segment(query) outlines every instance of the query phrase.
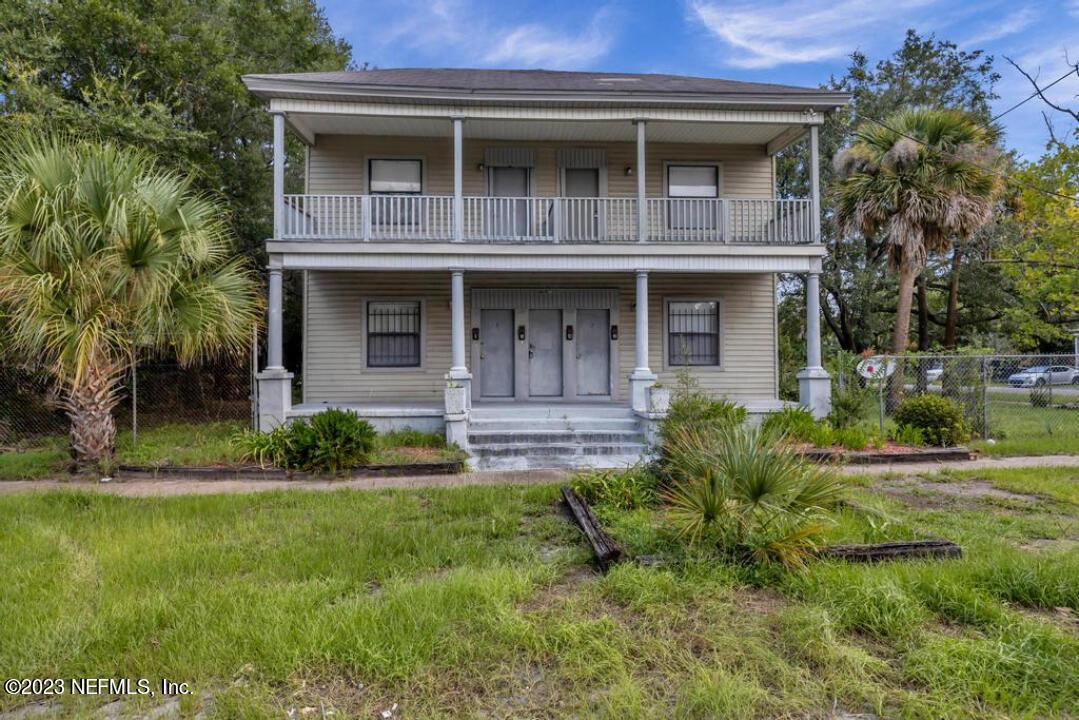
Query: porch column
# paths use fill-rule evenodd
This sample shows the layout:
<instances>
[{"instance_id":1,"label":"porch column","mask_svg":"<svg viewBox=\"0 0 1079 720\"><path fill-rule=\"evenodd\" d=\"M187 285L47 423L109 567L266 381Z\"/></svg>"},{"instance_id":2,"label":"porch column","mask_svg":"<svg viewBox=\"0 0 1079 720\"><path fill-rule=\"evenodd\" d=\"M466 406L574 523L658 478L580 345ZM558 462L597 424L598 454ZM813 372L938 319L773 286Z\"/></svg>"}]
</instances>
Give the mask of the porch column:
<instances>
[{"instance_id":1,"label":"porch column","mask_svg":"<svg viewBox=\"0 0 1079 720\"><path fill-rule=\"evenodd\" d=\"M647 413L649 409L648 398L648 389L657 379L649 367L648 278L648 272L638 270L636 274L635 322L635 367L629 378L631 407L638 413Z\"/></svg>"},{"instance_id":2,"label":"porch column","mask_svg":"<svg viewBox=\"0 0 1079 720\"><path fill-rule=\"evenodd\" d=\"M453 241L458 242L463 242L463 217L464 213L463 202L463 117L453 117L453 180L454 186L453 215L454 219L453 232Z\"/></svg>"},{"instance_id":3,"label":"porch column","mask_svg":"<svg viewBox=\"0 0 1079 720\"><path fill-rule=\"evenodd\" d=\"M810 130L810 173L812 220L812 242L816 244L821 242L821 214L819 164L819 129L818 125L811 125Z\"/></svg>"},{"instance_id":4,"label":"porch column","mask_svg":"<svg viewBox=\"0 0 1079 720\"><path fill-rule=\"evenodd\" d=\"M445 391L445 418L447 442L463 448L467 447L467 428L469 411L471 407L471 376L466 363L466 346L464 308L464 283L462 270L451 270L451 367L447 376L447 385Z\"/></svg>"},{"instance_id":5,"label":"porch column","mask_svg":"<svg viewBox=\"0 0 1079 720\"><path fill-rule=\"evenodd\" d=\"M806 274L806 347L807 365L797 375L799 386L799 403L812 411L815 417L822 418L831 411L831 387L830 378L822 365L820 329L820 271L816 270Z\"/></svg>"},{"instance_id":6,"label":"porch column","mask_svg":"<svg viewBox=\"0 0 1079 720\"><path fill-rule=\"evenodd\" d=\"M264 432L284 423L291 406L291 380L293 375L283 367L282 336L282 265L280 256L271 254L268 275L267 363L265 369L257 375L257 407L258 429Z\"/></svg>"},{"instance_id":7,"label":"porch column","mask_svg":"<svg viewBox=\"0 0 1079 720\"><path fill-rule=\"evenodd\" d=\"M634 122L636 126L636 136L637 160L636 164L637 180L638 226L638 242L646 242L648 238L648 215L646 203L646 155L645 138L646 120L637 118Z\"/></svg>"},{"instance_id":8,"label":"porch column","mask_svg":"<svg viewBox=\"0 0 1079 720\"><path fill-rule=\"evenodd\" d=\"M284 219L284 203L283 199L284 189L285 141L284 142L285 117L283 113L278 112L272 114L273 122L273 160L272 164L273 180L273 236L275 240L282 237L284 229L283 225Z\"/></svg>"}]
</instances>

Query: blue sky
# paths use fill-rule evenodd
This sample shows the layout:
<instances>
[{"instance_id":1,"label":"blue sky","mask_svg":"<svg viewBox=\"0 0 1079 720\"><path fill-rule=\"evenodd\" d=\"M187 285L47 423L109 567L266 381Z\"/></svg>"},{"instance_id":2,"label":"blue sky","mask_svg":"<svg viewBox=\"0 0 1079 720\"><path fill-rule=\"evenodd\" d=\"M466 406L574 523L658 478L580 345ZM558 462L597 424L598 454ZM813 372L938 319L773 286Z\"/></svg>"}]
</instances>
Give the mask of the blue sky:
<instances>
[{"instance_id":1,"label":"blue sky","mask_svg":"<svg viewBox=\"0 0 1079 720\"><path fill-rule=\"evenodd\" d=\"M998 0L612 0L602 3L567 0L322 0L333 29L352 43L356 61L383 67L461 67L534 68L687 74L814 86L843 71L849 53L857 48L873 60L889 55L898 47L908 26L955 42L965 49L981 48L996 56L1001 79L995 109L999 112L1031 94L1029 83L1002 59L1005 54L1047 82L1060 76L1079 58L1079 0L1026 1ZM1041 114L1044 106L1037 98L1002 119L1009 146L1032 158L1040 154L1049 135ZM1072 76L1052 89L1053 99L1079 106L1079 77ZM1061 113L1052 114L1058 136L1070 131L1075 124Z\"/></svg>"}]
</instances>

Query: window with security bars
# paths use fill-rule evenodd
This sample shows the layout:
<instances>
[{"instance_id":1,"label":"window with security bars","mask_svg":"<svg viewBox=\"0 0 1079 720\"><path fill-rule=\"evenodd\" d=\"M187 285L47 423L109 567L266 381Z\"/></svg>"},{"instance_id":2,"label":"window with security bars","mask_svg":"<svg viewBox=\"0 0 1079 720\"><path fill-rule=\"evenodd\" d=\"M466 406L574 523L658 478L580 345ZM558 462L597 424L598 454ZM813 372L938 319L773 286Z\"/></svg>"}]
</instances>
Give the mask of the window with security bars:
<instances>
[{"instance_id":1,"label":"window with security bars","mask_svg":"<svg viewBox=\"0 0 1079 720\"><path fill-rule=\"evenodd\" d=\"M369 301L367 305L367 367L378 368L418 367L421 363L421 305L419 301Z\"/></svg>"},{"instance_id":2,"label":"window with security bars","mask_svg":"<svg viewBox=\"0 0 1079 720\"><path fill-rule=\"evenodd\" d=\"M719 301L671 301L667 305L668 363L672 366L719 366Z\"/></svg>"}]
</instances>

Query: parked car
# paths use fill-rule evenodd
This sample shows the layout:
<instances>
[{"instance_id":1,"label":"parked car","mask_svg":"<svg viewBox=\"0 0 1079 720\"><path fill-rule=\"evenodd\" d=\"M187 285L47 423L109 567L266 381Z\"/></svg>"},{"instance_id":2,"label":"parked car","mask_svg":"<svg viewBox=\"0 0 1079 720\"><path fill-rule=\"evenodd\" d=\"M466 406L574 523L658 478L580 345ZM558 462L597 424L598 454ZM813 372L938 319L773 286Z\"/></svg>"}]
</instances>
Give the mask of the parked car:
<instances>
[{"instance_id":1,"label":"parked car","mask_svg":"<svg viewBox=\"0 0 1079 720\"><path fill-rule=\"evenodd\" d=\"M1023 387L1053 385L1079 384L1079 369L1066 366L1035 366L1008 376L1008 383L1015 387Z\"/></svg>"},{"instance_id":2,"label":"parked car","mask_svg":"<svg viewBox=\"0 0 1079 720\"><path fill-rule=\"evenodd\" d=\"M935 367L937 368L932 368L927 371L927 378L928 382L933 383L937 383L940 379L944 372L942 367Z\"/></svg>"}]
</instances>

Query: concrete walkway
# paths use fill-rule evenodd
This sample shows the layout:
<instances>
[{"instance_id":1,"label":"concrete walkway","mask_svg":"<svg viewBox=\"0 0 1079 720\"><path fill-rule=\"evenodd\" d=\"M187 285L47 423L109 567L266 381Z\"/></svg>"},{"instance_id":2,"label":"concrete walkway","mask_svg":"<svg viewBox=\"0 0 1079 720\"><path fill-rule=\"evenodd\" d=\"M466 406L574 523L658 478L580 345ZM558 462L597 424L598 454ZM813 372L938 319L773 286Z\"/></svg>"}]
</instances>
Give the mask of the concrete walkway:
<instances>
[{"instance_id":1,"label":"concrete walkway","mask_svg":"<svg viewBox=\"0 0 1079 720\"><path fill-rule=\"evenodd\" d=\"M526 471L472 472L453 475L425 475L398 477L286 481L238 480L216 481L182 480L157 480L102 483L84 480L50 480L0 481L0 496L23 492L60 489L83 489L125 496L166 496L196 494L239 493L293 489L326 491L346 488L360 490L432 488L477 485L553 484L570 477L575 470L532 470ZM925 474L947 469L959 471L1043 467L1079 467L1079 455L983 458L965 462L948 462L902 463L868 466L845 466L838 469L843 475Z\"/></svg>"}]
</instances>

